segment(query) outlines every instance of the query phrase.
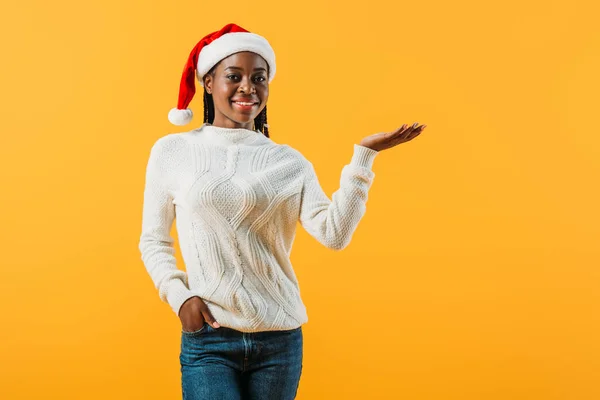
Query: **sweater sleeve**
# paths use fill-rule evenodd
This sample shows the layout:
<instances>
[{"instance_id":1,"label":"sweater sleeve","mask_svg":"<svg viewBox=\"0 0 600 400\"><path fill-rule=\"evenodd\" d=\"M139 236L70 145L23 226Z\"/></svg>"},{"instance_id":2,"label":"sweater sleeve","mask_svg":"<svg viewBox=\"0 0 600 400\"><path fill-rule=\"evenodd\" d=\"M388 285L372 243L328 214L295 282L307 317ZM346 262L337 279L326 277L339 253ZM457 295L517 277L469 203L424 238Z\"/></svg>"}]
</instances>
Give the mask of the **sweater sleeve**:
<instances>
[{"instance_id":1,"label":"sweater sleeve","mask_svg":"<svg viewBox=\"0 0 600 400\"><path fill-rule=\"evenodd\" d=\"M142 218L142 226L139 247L141 258L149 275L152 280L161 300L169 304L177 316L181 306L186 300L194 295L188 288L186 272L178 269L176 263L174 244L174 239L169 235L175 216L175 208L167 177L168 170L167 163L169 155L169 142L162 137L152 147L150 153L146 171Z\"/></svg>"},{"instance_id":2,"label":"sweater sleeve","mask_svg":"<svg viewBox=\"0 0 600 400\"><path fill-rule=\"evenodd\" d=\"M341 250L349 244L352 236L366 210L366 204L369 190L373 182L375 174L372 170L373 161L378 151L354 143L354 151L350 163L343 167L338 190L333 193L331 201L320 185L313 165L307 160L307 165L301 199L299 220L304 229L320 243L334 250Z\"/></svg>"}]
</instances>

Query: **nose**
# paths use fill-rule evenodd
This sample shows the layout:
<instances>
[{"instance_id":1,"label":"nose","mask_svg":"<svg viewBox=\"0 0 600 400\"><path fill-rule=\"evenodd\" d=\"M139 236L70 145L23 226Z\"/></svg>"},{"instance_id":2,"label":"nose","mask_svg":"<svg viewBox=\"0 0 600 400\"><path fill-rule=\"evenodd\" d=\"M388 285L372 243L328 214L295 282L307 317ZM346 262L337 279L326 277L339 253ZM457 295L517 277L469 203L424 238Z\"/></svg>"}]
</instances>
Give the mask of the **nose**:
<instances>
[{"instance_id":1,"label":"nose","mask_svg":"<svg viewBox=\"0 0 600 400\"><path fill-rule=\"evenodd\" d=\"M243 78L240 84L239 88L241 92L246 93L255 93L256 91L255 85L251 82L251 79L247 78Z\"/></svg>"}]
</instances>

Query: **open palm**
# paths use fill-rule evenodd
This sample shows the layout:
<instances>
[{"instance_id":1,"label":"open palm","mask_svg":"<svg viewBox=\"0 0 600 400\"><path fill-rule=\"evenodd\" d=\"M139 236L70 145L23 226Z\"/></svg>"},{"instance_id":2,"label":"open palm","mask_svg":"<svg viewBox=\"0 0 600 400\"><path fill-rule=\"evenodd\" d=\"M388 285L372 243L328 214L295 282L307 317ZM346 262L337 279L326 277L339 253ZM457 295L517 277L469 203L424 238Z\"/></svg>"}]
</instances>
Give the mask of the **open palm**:
<instances>
[{"instance_id":1,"label":"open palm","mask_svg":"<svg viewBox=\"0 0 600 400\"><path fill-rule=\"evenodd\" d=\"M374 134L366 137L361 140L360 145L370 148L374 150L378 151L390 148L413 139L417 136L425 129L426 125L422 125L418 126L418 122L409 127L405 124L401 127L394 131Z\"/></svg>"}]
</instances>

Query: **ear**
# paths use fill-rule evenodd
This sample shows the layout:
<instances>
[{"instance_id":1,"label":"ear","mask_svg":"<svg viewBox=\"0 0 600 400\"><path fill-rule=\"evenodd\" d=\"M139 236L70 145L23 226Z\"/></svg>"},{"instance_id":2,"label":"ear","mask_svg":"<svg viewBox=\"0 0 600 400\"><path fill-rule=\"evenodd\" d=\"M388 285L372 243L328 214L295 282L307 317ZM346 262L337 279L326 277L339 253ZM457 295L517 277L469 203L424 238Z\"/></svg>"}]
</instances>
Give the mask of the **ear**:
<instances>
[{"instance_id":1,"label":"ear","mask_svg":"<svg viewBox=\"0 0 600 400\"><path fill-rule=\"evenodd\" d=\"M212 86L213 80L212 82L212 77L210 74L206 74L203 79L204 79L204 86L207 93L212 94Z\"/></svg>"}]
</instances>

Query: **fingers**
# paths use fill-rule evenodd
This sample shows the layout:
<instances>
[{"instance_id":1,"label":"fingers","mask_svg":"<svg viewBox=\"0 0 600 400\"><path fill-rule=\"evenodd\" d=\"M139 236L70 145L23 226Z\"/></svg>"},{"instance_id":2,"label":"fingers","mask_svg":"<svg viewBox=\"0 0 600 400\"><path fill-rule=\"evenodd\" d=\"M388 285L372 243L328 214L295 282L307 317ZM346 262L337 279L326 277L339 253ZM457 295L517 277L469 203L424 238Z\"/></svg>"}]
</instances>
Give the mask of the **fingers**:
<instances>
[{"instance_id":1,"label":"fingers","mask_svg":"<svg viewBox=\"0 0 600 400\"><path fill-rule=\"evenodd\" d=\"M220 326L211 313L210 310L204 300L198 296L194 296L187 300L182 306L179 313L179 316L184 326L188 326L192 323L198 323L198 316L202 316L202 325L205 321L215 328L219 328Z\"/></svg>"},{"instance_id":2,"label":"fingers","mask_svg":"<svg viewBox=\"0 0 600 400\"><path fill-rule=\"evenodd\" d=\"M394 132L396 135L397 136L404 135L410 133L416 127L418 123L414 123L412 126L408 126L408 124L403 124L399 129Z\"/></svg>"},{"instance_id":3,"label":"fingers","mask_svg":"<svg viewBox=\"0 0 600 400\"><path fill-rule=\"evenodd\" d=\"M416 137L417 136L425 129L426 125L422 125L414 129L414 130L406 136L407 140L410 140Z\"/></svg>"},{"instance_id":4,"label":"fingers","mask_svg":"<svg viewBox=\"0 0 600 400\"><path fill-rule=\"evenodd\" d=\"M408 126L407 124L403 124L399 129L394 132L398 136L406 132Z\"/></svg>"},{"instance_id":5,"label":"fingers","mask_svg":"<svg viewBox=\"0 0 600 400\"><path fill-rule=\"evenodd\" d=\"M202 304L200 307L201 314L203 317L204 321L208 323L212 326L216 328L217 328L221 327L212 315L206 303L202 299Z\"/></svg>"},{"instance_id":6,"label":"fingers","mask_svg":"<svg viewBox=\"0 0 600 400\"><path fill-rule=\"evenodd\" d=\"M208 324L212 326L215 328L219 328L220 326L218 323L207 308L205 308L202 313L202 314L204 317L205 322L210 323Z\"/></svg>"},{"instance_id":7,"label":"fingers","mask_svg":"<svg viewBox=\"0 0 600 400\"><path fill-rule=\"evenodd\" d=\"M415 137L422 132L426 125L418 126L418 122L416 122L408 128L406 123L396 131L395 131L393 136L403 139L411 139Z\"/></svg>"}]
</instances>

